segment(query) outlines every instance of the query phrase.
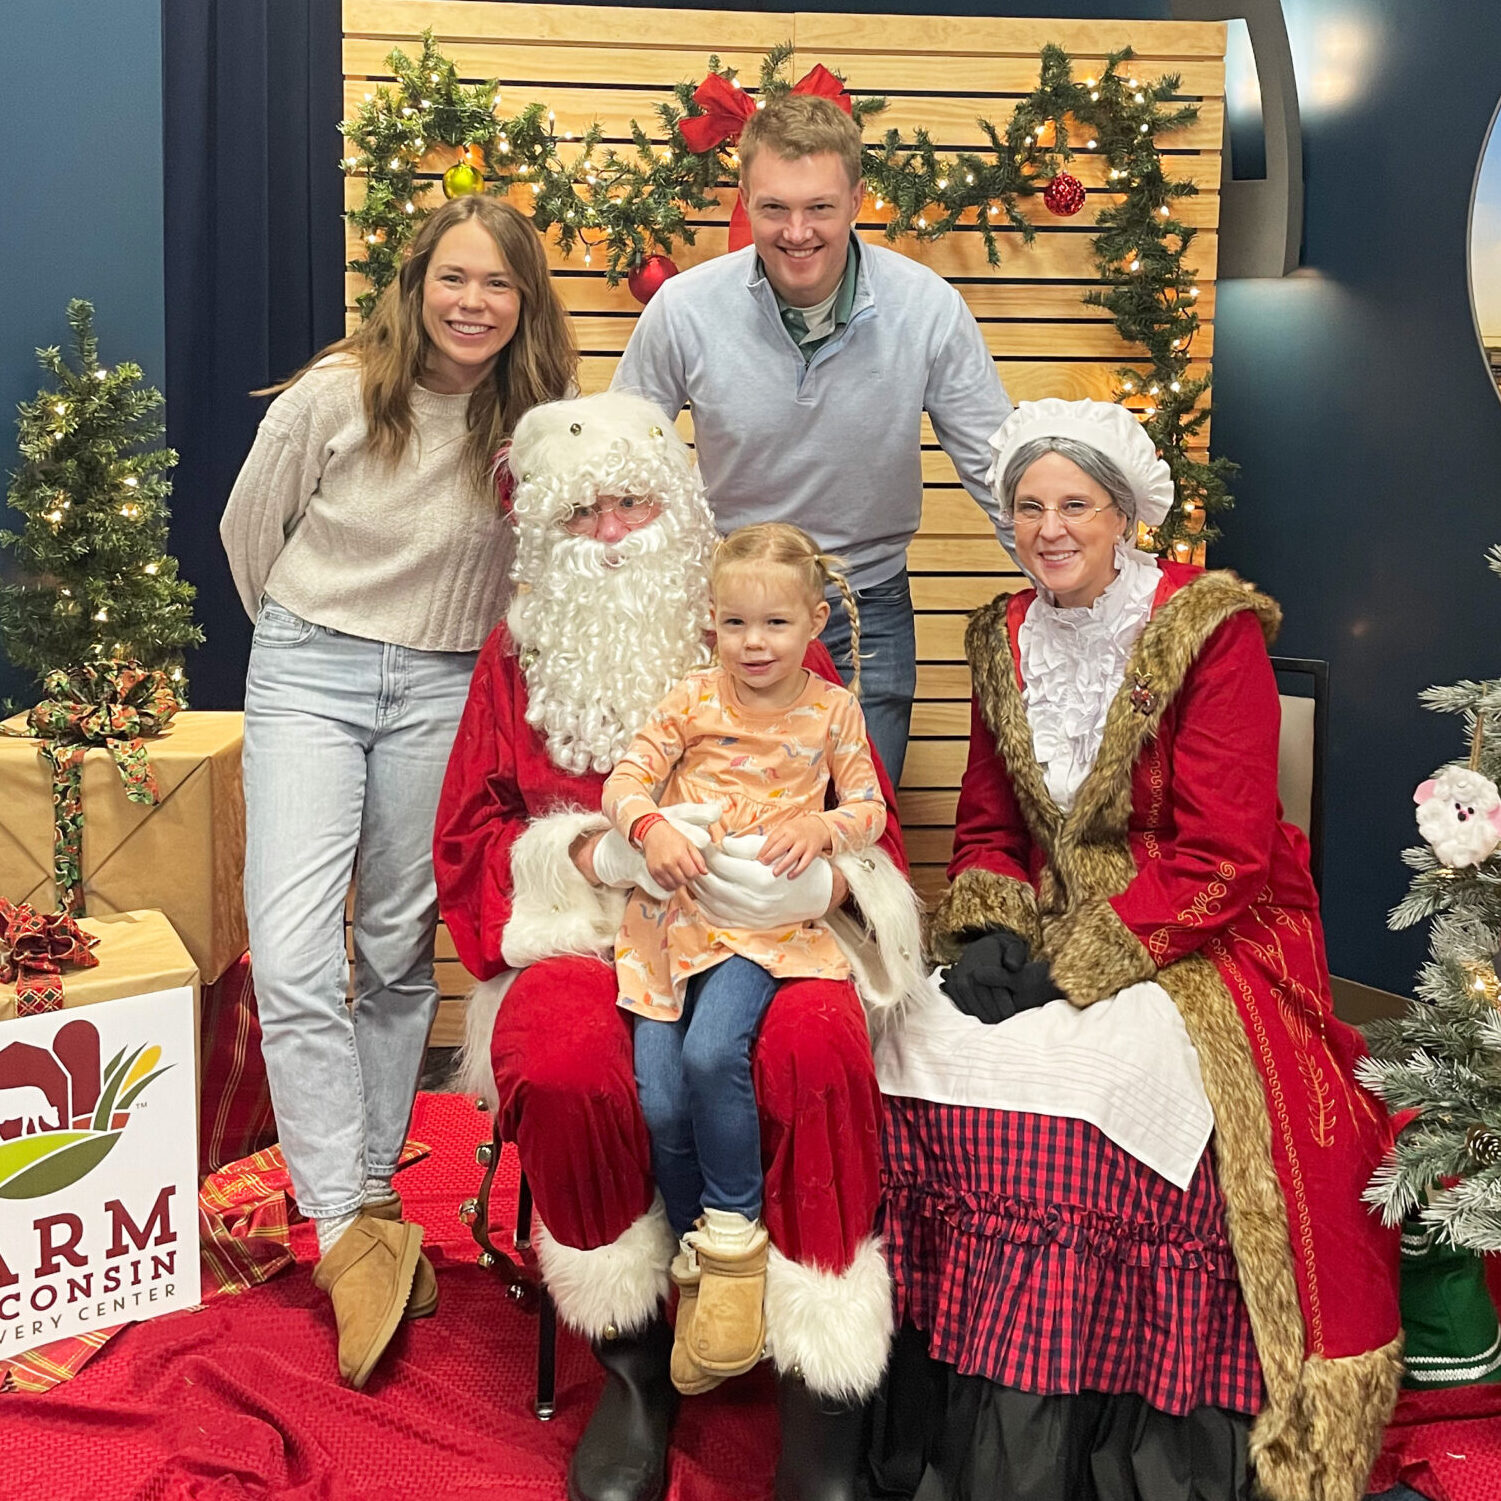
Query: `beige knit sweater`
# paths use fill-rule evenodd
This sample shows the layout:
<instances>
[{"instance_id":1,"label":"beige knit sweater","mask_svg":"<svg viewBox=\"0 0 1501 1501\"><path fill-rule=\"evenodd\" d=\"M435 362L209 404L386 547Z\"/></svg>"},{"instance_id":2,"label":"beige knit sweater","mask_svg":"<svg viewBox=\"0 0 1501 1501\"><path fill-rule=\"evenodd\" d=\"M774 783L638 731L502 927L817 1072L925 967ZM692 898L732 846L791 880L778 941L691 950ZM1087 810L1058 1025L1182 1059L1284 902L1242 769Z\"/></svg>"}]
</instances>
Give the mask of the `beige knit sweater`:
<instances>
[{"instance_id":1,"label":"beige knit sweater","mask_svg":"<svg viewBox=\"0 0 1501 1501\"><path fill-rule=\"evenodd\" d=\"M241 600L253 619L264 596L318 625L361 637L428 651L476 651L505 612L510 594L511 532L489 489L472 478L466 454L468 397L413 389L414 439L399 464L389 465L369 452L357 367L335 356L317 367L271 403L224 511L220 531Z\"/></svg>"}]
</instances>

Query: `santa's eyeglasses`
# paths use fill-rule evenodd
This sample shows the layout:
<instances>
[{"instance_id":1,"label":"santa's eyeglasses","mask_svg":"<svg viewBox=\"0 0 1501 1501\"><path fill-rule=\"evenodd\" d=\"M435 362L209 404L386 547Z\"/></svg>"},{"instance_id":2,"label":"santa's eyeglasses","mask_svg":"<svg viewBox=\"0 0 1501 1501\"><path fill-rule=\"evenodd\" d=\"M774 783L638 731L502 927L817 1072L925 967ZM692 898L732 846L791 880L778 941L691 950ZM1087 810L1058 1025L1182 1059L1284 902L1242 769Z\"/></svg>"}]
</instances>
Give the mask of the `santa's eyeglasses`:
<instances>
[{"instance_id":1,"label":"santa's eyeglasses","mask_svg":"<svg viewBox=\"0 0 1501 1501\"><path fill-rule=\"evenodd\" d=\"M655 518L660 508L659 503L651 497L623 496L584 507L574 507L561 522L566 531L577 533L592 532L605 515L613 514L622 525L629 529L645 524Z\"/></svg>"}]
</instances>

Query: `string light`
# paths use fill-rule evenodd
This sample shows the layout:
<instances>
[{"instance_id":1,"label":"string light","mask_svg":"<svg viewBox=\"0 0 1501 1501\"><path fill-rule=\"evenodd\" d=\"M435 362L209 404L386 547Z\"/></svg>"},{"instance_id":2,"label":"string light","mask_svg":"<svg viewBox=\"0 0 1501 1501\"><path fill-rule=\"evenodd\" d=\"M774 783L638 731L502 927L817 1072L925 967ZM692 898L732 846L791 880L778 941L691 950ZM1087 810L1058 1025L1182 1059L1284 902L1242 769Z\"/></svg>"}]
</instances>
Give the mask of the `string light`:
<instances>
[{"instance_id":1,"label":"string light","mask_svg":"<svg viewBox=\"0 0 1501 1501\"><path fill-rule=\"evenodd\" d=\"M93 619L98 622L106 622L108 619L108 612L106 608L101 607L99 611L94 614Z\"/></svg>"},{"instance_id":2,"label":"string light","mask_svg":"<svg viewBox=\"0 0 1501 1501\"><path fill-rule=\"evenodd\" d=\"M143 570L147 575L156 576L159 570L159 565L155 563L150 563L145 565Z\"/></svg>"},{"instance_id":3,"label":"string light","mask_svg":"<svg viewBox=\"0 0 1501 1501\"><path fill-rule=\"evenodd\" d=\"M128 487L134 488L138 486L139 482L138 477L131 475L124 478L123 483Z\"/></svg>"}]
</instances>

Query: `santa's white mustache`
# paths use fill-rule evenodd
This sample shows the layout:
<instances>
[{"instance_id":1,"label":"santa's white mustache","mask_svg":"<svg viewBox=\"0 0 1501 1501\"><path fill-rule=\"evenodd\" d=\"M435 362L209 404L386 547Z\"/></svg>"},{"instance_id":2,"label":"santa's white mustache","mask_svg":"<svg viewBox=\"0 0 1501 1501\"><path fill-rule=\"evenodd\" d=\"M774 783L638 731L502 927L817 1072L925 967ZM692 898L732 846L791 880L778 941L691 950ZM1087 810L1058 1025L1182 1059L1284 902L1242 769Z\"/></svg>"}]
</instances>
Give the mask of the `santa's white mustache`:
<instances>
[{"instance_id":1,"label":"santa's white mustache","mask_svg":"<svg viewBox=\"0 0 1501 1501\"><path fill-rule=\"evenodd\" d=\"M605 542L593 537L560 535L553 545L552 564L560 572L582 579L600 579L632 559L660 554L670 545L669 529L654 521L613 542Z\"/></svg>"}]
</instances>

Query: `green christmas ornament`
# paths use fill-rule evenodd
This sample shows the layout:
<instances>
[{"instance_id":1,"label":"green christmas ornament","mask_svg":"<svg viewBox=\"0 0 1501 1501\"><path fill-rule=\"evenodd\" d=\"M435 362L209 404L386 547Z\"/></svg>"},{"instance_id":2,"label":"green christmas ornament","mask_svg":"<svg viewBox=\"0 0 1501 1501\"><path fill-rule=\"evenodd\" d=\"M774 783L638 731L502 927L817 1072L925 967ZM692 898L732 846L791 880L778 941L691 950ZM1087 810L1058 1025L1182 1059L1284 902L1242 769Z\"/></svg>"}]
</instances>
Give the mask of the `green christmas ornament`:
<instances>
[{"instance_id":1,"label":"green christmas ornament","mask_svg":"<svg viewBox=\"0 0 1501 1501\"><path fill-rule=\"evenodd\" d=\"M483 192L484 178L482 173L466 161L461 160L446 170L441 181L445 196L450 199Z\"/></svg>"}]
</instances>

